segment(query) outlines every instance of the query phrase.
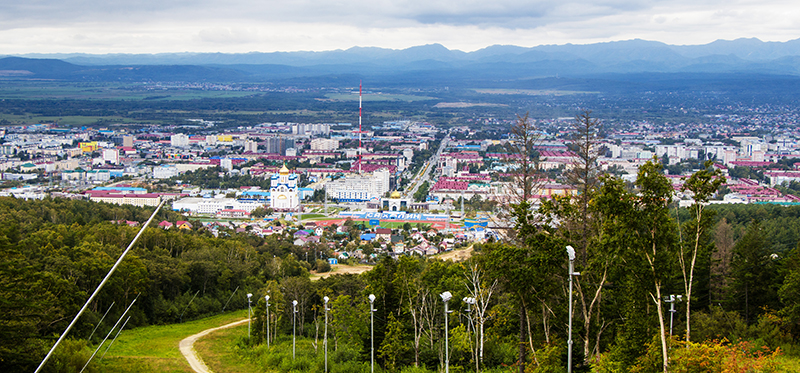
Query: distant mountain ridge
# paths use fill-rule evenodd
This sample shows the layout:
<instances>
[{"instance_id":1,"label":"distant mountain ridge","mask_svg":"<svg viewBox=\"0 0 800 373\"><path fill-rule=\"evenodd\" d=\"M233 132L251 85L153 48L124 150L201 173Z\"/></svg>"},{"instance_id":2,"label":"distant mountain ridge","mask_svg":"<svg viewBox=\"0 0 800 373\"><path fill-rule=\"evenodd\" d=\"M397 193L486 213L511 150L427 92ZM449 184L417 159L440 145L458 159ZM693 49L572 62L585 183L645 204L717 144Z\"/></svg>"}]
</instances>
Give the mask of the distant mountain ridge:
<instances>
[{"instance_id":1,"label":"distant mountain ridge","mask_svg":"<svg viewBox=\"0 0 800 373\"><path fill-rule=\"evenodd\" d=\"M399 64L424 60L432 60L451 63L458 62L489 62L511 57L517 62L527 62L546 59L558 60L579 58L596 61L601 64L618 63L632 60L667 61L678 64L687 63L694 59L711 56L735 56L744 61L761 62L789 56L800 56L800 39L783 42L764 42L754 38L743 38L734 40L719 40L703 45L671 45L660 42L638 39L580 45L572 44L525 47L506 45L494 45L472 52L450 50L440 44L422 45L399 50L374 47L353 47L345 50L284 52L212 53L112 54L25 54L18 57L57 59L79 65L221 65L244 64L273 64L295 66L311 66L321 64L344 64L378 62Z\"/></svg>"},{"instance_id":2,"label":"distant mountain ridge","mask_svg":"<svg viewBox=\"0 0 800 373\"><path fill-rule=\"evenodd\" d=\"M425 84L454 85L481 82L491 82L552 77L581 77L605 74L672 73L688 74L705 73L792 75L800 77L800 39L783 42L766 42L752 39L720 40L704 45L673 45L639 39L581 45L544 45L530 48L506 45L495 45L472 52L450 50L439 44L423 45L400 50L372 47L354 47L349 49L317 52L183 53L139 54L31 54L0 59L0 79L51 79L91 81L133 81L150 80L165 81L272 82L290 79L308 80L325 77L335 82L341 76L369 77L386 84Z\"/></svg>"}]
</instances>

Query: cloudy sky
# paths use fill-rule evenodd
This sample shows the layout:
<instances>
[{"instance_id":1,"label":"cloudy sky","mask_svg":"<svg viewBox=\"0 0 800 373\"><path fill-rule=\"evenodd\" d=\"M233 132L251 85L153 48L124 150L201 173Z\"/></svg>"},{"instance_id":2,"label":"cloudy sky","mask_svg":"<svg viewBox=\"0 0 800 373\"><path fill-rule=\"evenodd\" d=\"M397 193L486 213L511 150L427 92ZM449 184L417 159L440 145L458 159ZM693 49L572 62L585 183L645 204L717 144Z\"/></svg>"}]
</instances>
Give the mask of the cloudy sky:
<instances>
[{"instance_id":1,"label":"cloudy sky","mask_svg":"<svg viewBox=\"0 0 800 373\"><path fill-rule=\"evenodd\" d=\"M0 54L49 53L116 53L296 51L312 51L346 49L355 46L372 46L397 49L438 42L451 49L472 51L496 44L507 44L527 47L546 44L582 44L639 38L683 45L708 43L715 40L754 37L766 41L784 41L800 38L800 1L794 0L413 0L132 0L11 0L0 3Z\"/></svg>"}]
</instances>

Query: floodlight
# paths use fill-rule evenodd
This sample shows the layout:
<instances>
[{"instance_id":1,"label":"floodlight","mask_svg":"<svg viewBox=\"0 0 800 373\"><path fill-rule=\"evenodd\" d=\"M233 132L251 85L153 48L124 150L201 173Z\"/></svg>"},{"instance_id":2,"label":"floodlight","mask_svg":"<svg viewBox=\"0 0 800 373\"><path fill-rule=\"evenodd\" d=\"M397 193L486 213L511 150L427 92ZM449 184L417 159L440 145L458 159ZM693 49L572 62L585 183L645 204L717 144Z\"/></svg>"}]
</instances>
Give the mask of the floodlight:
<instances>
[{"instance_id":1,"label":"floodlight","mask_svg":"<svg viewBox=\"0 0 800 373\"><path fill-rule=\"evenodd\" d=\"M270 296L268 295L265 296L265 301L268 302L270 298Z\"/></svg>"},{"instance_id":2,"label":"floodlight","mask_svg":"<svg viewBox=\"0 0 800 373\"><path fill-rule=\"evenodd\" d=\"M440 294L440 296L444 302L448 302L452 297L452 295L449 291L445 291L445 292Z\"/></svg>"},{"instance_id":3,"label":"floodlight","mask_svg":"<svg viewBox=\"0 0 800 373\"><path fill-rule=\"evenodd\" d=\"M327 304L329 300L329 297L325 296L324 298L323 296L323 300L325 304Z\"/></svg>"},{"instance_id":4,"label":"floodlight","mask_svg":"<svg viewBox=\"0 0 800 373\"><path fill-rule=\"evenodd\" d=\"M376 298L374 294L370 294L368 297L368 298L371 304L372 303L374 302Z\"/></svg>"},{"instance_id":5,"label":"floodlight","mask_svg":"<svg viewBox=\"0 0 800 373\"><path fill-rule=\"evenodd\" d=\"M249 298L253 297L252 296L252 293L248 293L247 296Z\"/></svg>"},{"instance_id":6,"label":"floodlight","mask_svg":"<svg viewBox=\"0 0 800 373\"><path fill-rule=\"evenodd\" d=\"M574 261L575 259L575 251L573 247L569 245L567 245L566 248L569 258L570 261Z\"/></svg>"}]
</instances>

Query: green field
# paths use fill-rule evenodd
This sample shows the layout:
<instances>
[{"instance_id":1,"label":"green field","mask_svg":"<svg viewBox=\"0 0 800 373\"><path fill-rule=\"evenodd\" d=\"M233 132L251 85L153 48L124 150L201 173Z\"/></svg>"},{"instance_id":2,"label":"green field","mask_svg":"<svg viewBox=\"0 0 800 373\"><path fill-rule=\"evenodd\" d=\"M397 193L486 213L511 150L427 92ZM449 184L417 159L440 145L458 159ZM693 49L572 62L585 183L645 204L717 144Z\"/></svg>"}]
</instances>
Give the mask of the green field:
<instances>
[{"instance_id":1,"label":"green field","mask_svg":"<svg viewBox=\"0 0 800 373\"><path fill-rule=\"evenodd\" d=\"M141 89L127 85L108 83L66 83L44 82L19 82L1 81L0 86L0 98L5 99L80 99L125 100L186 100L202 98L230 98L252 96L255 92L205 90L193 89L177 89L151 90Z\"/></svg>"},{"instance_id":2,"label":"green field","mask_svg":"<svg viewBox=\"0 0 800 373\"><path fill-rule=\"evenodd\" d=\"M410 102L428 100L434 100L438 99L434 97L399 94L365 94L361 97L363 101L405 101ZM358 101L359 97L357 94L347 93L341 94L328 94L325 96L329 99L339 101Z\"/></svg>"},{"instance_id":3,"label":"green field","mask_svg":"<svg viewBox=\"0 0 800 373\"><path fill-rule=\"evenodd\" d=\"M114 343L103 360L99 362L100 372L193 372L178 348L180 340L207 329L227 324L247 317L247 310L241 310L203 319L177 324L144 327L123 331ZM231 329L241 330L241 327L235 327ZM98 364L96 359L92 364Z\"/></svg>"},{"instance_id":4,"label":"green field","mask_svg":"<svg viewBox=\"0 0 800 373\"><path fill-rule=\"evenodd\" d=\"M581 94L598 94L599 92L578 91L556 90L539 90L517 89L473 89L475 92L485 94L518 95L530 95L535 96L552 95L559 96Z\"/></svg>"}]
</instances>

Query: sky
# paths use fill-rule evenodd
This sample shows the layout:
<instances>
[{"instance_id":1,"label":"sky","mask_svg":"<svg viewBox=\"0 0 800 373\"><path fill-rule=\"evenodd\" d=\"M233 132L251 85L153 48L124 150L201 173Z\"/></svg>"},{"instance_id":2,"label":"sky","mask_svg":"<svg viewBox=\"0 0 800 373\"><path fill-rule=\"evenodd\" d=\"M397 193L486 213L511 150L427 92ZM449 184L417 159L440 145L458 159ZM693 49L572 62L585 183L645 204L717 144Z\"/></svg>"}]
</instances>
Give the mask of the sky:
<instances>
[{"instance_id":1,"label":"sky","mask_svg":"<svg viewBox=\"0 0 800 373\"><path fill-rule=\"evenodd\" d=\"M720 39L757 38L763 41L786 41L800 38L800 0L418 0L223 0L18 0L0 2L0 54L53 53L140 53L207 52L237 53L289 51L321 51L351 48L355 46L400 49L421 45L439 43L448 48L469 52L497 44L529 47L552 44L584 44L635 39L658 41L676 45L699 45Z\"/></svg>"}]
</instances>

